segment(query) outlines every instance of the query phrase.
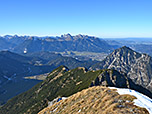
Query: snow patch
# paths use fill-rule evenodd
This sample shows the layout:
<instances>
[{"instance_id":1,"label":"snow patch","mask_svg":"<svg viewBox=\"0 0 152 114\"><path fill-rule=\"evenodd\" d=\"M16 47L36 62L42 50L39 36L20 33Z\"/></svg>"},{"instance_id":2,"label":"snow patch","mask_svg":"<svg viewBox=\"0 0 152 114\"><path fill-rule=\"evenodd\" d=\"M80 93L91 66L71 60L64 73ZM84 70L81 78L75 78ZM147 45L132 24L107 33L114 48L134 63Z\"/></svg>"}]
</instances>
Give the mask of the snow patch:
<instances>
[{"instance_id":1,"label":"snow patch","mask_svg":"<svg viewBox=\"0 0 152 114\"><path fill-rule=\"evenodd\" d=\"M81 112L81 108L78 112L79 114Z\"/></svg>"},{"instance_id":2,"label":"snow patch","mask_svg":"<svg viewBox=\"0 0 152 114\"><path fill-rule=\"evenodd\" d=\"M48 102L48 107L49 107L58 102L61 100L64 100L68 98L66 97L62 97L60 98L56 98L53 100ZM59 101L59 99L60 99L60 100Z\"/></svg>"},{"instance_id":3,"label":"snow patch","mask_svg":"<svg viewBox=\"0 0 152 114\"><path fill-rule=\"evenodd\" d=\"M152 99L151 99L148 97L134 90L122 88L108 87L111 89L117 89L117 91L120 95L124 94L128 94L136 97L137 99L134 100L134 105L141 107L147 108L146 109L150 112L148 113L152 114Z\"/></svg>"}]
</instances>

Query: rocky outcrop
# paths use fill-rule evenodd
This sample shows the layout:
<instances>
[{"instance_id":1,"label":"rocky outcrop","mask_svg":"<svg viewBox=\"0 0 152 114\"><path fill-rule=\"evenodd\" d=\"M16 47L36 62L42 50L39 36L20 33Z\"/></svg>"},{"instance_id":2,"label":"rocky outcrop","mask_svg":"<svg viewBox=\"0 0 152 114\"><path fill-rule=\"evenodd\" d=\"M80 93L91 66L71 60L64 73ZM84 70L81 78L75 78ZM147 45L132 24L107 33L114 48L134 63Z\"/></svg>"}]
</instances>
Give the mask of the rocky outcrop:
<instances>
[{"instance_id":1,"label":"rocky outcrop","mask_svg":"<svg viewBox=\"0 0 152 114\"><path fill-rule=\"evenodd\" d=\"M103 72L96 78L94 82L92 82L91 86L95 86L100 85L105 86L109 87L107 86L115 87L126 88L130 88L130 87L129 83L130 84L127 77L126 78L125 73L122 73L115 70L103 70Z\"/></svg>"},{"instance_id":2,"label":"rocky outcrop","mask_svg":"<svg viewBox=\"0 0 152 114\"><path fill-rule=\"evenodd\" d=\"M140 85L139 84L135 84L128 76L127 78L127 74L122 72L117 71L112 69L105 69L107 70L102 70L103 72L99 75L97 77L91 84L91 86L100 86L98 85L102 86L111 87L126 88L132 89L144 94L150 97L151 99L152 97L152 92L149 91L151 90L146 89Z\"/></svg>"},{"instance_id":3,"label":"rocky outcrop","mask_svg":"<svg viewBox=\"0 0 152 114\"><path fill-rule=\"evenodd\" d=\"M136 52L129 48L125 46L123 47L118 49L114 51L101 62L98 63L91 67L90 69L113 69L126 73L129 78L135 83L143 87L148 89L148 90L152 92L152 59L149 55L145 54L141 54L137 52Z\"/></svg>"}]
</instances>

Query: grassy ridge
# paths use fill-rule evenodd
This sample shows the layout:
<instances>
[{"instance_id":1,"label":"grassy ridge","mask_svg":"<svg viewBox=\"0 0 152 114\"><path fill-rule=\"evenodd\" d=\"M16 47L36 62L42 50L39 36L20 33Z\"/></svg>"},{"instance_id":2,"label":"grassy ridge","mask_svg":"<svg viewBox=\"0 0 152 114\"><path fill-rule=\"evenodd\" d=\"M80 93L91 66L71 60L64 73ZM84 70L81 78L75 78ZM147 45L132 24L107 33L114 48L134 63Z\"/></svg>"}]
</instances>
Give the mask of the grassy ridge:
<instances>
[{"instance_id":1,"label":"grassy ridge","mask_svg":"<svg viewBox=\"0 0 152 114\"><path fill-rule=\"evenodd\" d=\"M110 86L124 88L130 88L139 91L144 92L149 95L150 95L149 91L137 85L136 85L129 79L126 76L115 70L106 69L94 71L87 71L84 67L80 67L70 70L69 69L63 66L61 66L51 72L46 79L35 86L26 92L23 93L19 95L8 101L5 105L0 108L0 114L21 114L25 113L32 114L36 114L43 109L48 106L48 101L51 101L56 98L60 96L68 97L78 92L91 86L101 85L106 86Z\"/></svg>"},{"instance_id":2,"label":"grassy ridge","mask_svg":"<svg viewBox=\"0 0 152 114\"><path fill-rule=\"evenodd\" d=\"M84 68L78 68L65 72L67 70L65 67L61 66L50 73L47 79L40 83L35 86L28 91L19 95L8 101L7 105L6 103L1 109L0 107L0 113L3 114L11 114L15 112L16 114L21 113L30 113L35 114L47 106L48 101L50 101L59 96L69 96L90 86L92 81L102 72L100 71L93 72L93 71L86 72ZM81 81L83 82L79 84L78 82L82 82Z\"/></svg>"}]
</instances>

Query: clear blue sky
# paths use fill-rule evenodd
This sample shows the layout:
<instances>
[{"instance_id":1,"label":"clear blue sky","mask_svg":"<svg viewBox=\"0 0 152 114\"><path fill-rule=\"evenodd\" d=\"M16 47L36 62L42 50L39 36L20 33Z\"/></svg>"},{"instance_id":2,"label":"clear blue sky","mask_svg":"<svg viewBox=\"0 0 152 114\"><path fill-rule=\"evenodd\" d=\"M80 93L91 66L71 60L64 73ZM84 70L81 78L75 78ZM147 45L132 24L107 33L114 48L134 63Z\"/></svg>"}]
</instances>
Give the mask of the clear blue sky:
<instances>
[{"instance_id":1,"label":"clear blue sky","mask_svg":"<svg viewBox=\"0 0 152 114\"><path fill-rule=\"evenodd\" d=\"M152 37L152 0L0 0L0 35L4 35L8 34L15 35L13 34L24 35L31 35L48 36L59 35L67 33L71 33L72 35L79 34L86 34L101 37Z\"/></svg>"}]
</instances>

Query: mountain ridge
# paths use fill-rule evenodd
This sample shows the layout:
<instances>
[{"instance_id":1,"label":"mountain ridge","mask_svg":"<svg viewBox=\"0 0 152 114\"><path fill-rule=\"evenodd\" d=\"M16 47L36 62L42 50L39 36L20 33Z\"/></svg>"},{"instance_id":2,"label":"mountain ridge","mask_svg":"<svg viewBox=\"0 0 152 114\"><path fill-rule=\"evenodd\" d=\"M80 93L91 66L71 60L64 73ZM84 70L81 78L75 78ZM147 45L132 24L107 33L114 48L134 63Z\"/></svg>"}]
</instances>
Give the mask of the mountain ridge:
<instances>
[{"instance_id":1,"label":"mountain ridge","mask_svg":"<svg viewBox=\"0 0 152 114\"><path fill-rule=\"evenodd\" d=\"M59 101L57 100L62 98L59 98L52 101L50 105L42 110L37 114L49 114L54 113L67 114L71 113L75 114L80 113L101 114L101 113L104 114L110 113L111 114L127 114L134 113L143 114L147 114L151 113L151 110L148 108L152 107L147 104L146 104L147 106L143 106L141 107L135 103L138 99L139 102L148 101L149 101L149 105L151 105L150 101L152 101L151 99L146 98L142 100L141 98L142 94L137 93L138 95L137 97L133 95L127 94L118 94L119 93L121 89L117 88L112 89L110 88L99 86L95 86L97 87L93 87L86 89L85 89L71 96L67 97L62 100ZM124 90L132 91L134 90L126 89ZM118 93L117 93L116 89L119 89ZM148 103L146 102L145 102L143 103Z\"/></svg>"},{"instance_id":2,"label":"mountain ridge","mask_svg":"<svg viewBox=\"0 0 152 114\"><path fill-rule=\"evenodd\" d=\"M27 36L19 36L15 35L13 36L7 35L9 36L0 37L0 41L1 40L8 42L8 44L10 43L11 45L7 45L7 43L3 43L1 44L6 44L6 46L2 47L2 49L6 49L15 52L20 53L24 53L25 48L27 51L27 53L31 52L48 51L56 52L71 51L78 51L83 52L81 51L96 52L105 52L107 53L114 49L113 48L111 45L110 45L104 40L103 39L92 36L84 35L79 34L79 35L72 36L72 35L68 33L68 34L61 35L60 37L45 37Z\"/></svg>"},{"instance_id":3,"label":"mountain ridge","mask_svg":"<svg viewBox=\"0 0 152 114\"><path fill-rule=\"evenodd\" d=\"M114 50L110 55L106 57L103 61L96 64L89 68L92 69L105 69L103 68L113 69L127 73L127 76L131 79L137 84L143 86L143 87L149 89L152 93L152 71L151 73L152 67L152 59L149 55L145 54L141 54L135 51L134 51L128 47L124 46L124 47Z\"/></svg>"},{"instance_id":4,"label":"mountain ridge","mask_svg":"<svg viewBox=\"0 0 152 114\"><path fill-rule=\"evenodd\" d=\"M62 55L53 53L51 52L44 52L30 53L21 55L13 52L7 51L0 51L0 64L1 62L0 69L0 105L4 103L9 99L31 88L40 81L36 80L29 80L28 76L29 77L40 75L51 72L54 69L62 65L68 66L69 69L71 69L75 68L79 66L83 67L84 66L88 68L89 67L95 62L91 61L80 61L70 57L63 57ZM27 77L26 79L24 78Z\"/></svg>"},{"instance_id":5,"label":"mountain ridge","mask_svg":"<svg viewBox=\"0 0 152 114\"><path fill-rule=\"evenodd\" d=\"M11 99L4 105L0 108L0 113L2 114L6 114L4 113L10 114L15 111L17 113L30 113L35 114L37 113L48 105L48 101L51 101L59 96L64 96L66 97L71 95L82 90L92 86L102 85L105 86L114 86L124 88L134 88L147 94L144 88L140 87L139 86L135 84L125 76L117 71L108 69L101 70L95 71L90 71L83 67L80 67L70 70L67 67L61 66L56 69L52 71L44 81L39 83L29 90ZM150 94L148 93L148 95L152 95Z\"/></svg>"}]
</instances>

